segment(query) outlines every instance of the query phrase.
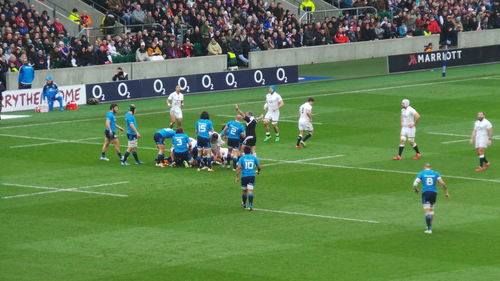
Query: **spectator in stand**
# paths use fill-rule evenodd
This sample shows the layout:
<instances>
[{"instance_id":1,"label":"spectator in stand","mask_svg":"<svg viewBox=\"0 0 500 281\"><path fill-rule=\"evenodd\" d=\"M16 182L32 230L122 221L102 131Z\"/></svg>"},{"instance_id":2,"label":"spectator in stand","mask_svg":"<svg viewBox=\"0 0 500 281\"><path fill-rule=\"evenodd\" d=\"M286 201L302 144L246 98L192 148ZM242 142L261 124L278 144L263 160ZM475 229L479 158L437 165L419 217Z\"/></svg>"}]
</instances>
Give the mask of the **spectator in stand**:
<instances>
[{"instance_id":1,"label":"spectator in stand","mask_svg":"<svg viewBox=\"0 0 500 281\"><path fill-rule=\"evenodd\" d=\"M135 8L131 14L131 23L134 24L144 24L147 14L141 9L141 5L137 4L136 3Z\"/></svg>"},{"instance_id":2,"label":"spectator in stand","mask_svg":"<svg viewBox=\"0 0 500 281\"><path fill-rule=\"evenodd\" d=\"M87 11L84 11L80 17L80 22L83 27L90 27L92 25L92 21L90 16L89 16Z\"/></svg>"},{"instance_id":3,"label":"spectator in stand","mask_svg":"<svg viewBox=\"0 0 500 281\"><path fill-rule=\"evenodd\" d=\"M334 42L337 43L346 43L350 42L349 37L345 35L345 33L344 28L340 28L337 32L334 37Z\"/></svg>"},{"instance_id":4,"label":"spectator in stand","mask_svg":"<svg viewBox=\"0 0 500 281\"><path fill-rule=\"evenodd\" d=\"M431 33L432 34L437 34L441 33L441 29L438 23L435 19L434 17L431 17L428 25L428 29Z\"/></svg>"},{"instance_id":5,"label":"spectator in stand","mask_svg":"<svg viewBox=\"0 0 500 281\"><path fill-rule=\"evenodd\" d=\"M207 48L208 54L211 55L220 55L222 54L222 50L221 46L217 42L215 38L216 37L212 37L210 43Z\"/></svg>"},{"instance_id":6,"label":"spectator in stand","mask_svg":"<svg viewBox=\"0 0 500 281\"><path fill-rule=\"evenodd\" d=\"M147 49L144 47L146 46L144 42L142 42L141 41L140 46L136 51L136 61L139 62L149 61L149 57Z\"/></svg>"},{"instance_id":7,"label":"spectator in stand","mask_svg":"<svg viewBox=\"0 0 500 281\"><path fill-rule=\"evenodd\" d=\"M400 27L399 25L398 31L399 37L406 37L408 33L408 30L405 24L406 23L402 23Z\"/></svg>"},{"instance_id":8,"label":"spectator in stand","mask_svg":"<svg viewBox=\"0 0 500 281\"><path fill-rule=\"evenodd\" d=\"M244 56L243 52L243 48L242 44L240 40L241 40L239 36L235 36L233 40L231 41L230 45L230 49L231 49L233 53L235 53L238 59L246 66L248 66L249 62L249 60Z\"/></svg>"},{"instance_id":9,"label":"spectator in stand","mask_svg":"<svg viewBox=\"0 0 500 281\"><path fill-rule=\"evenodd\" d=\"M150 61L155 61L164 60L163 53L159 47L158 47L156 42L154 40L151 44L151 46L147 49L147 53Z\"/></svg>"}]
</instances>

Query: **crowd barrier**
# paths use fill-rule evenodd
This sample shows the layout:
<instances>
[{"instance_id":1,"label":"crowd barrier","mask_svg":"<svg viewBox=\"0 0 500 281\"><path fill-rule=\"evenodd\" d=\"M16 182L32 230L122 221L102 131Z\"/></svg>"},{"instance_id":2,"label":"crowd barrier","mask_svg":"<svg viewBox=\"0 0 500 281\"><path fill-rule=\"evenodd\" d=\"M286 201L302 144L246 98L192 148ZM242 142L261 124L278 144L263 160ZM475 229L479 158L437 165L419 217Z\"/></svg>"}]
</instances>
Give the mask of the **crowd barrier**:
<instances>
[{"instance_id":1,"label":"crowd barrier","mask_svg":"<svg viewBox=\"0 0 500 281\"><path fill-rule=\"evenodd\" d=\"M298 82L298 66L281 67L201 74L158 78L138 80L129 80L113 82L81 85L63 86L59 88L64 98L65 104L69 101L74 101L80 105L86 103L87 99L92 98L96 98L102 102L166 96L175 90L176 85L180 86L183 93L187 95L192 94L257 87L261 87L271 85L280 85ZM26 110L34 110L37 106L42 104L42 97L41 93L42 89L31 89L27 90L17 90L4 92L4 111L8 112Z\"/></svg>"},{"instance_id":2,"label":"crowd barrier","mask_svg":"<svg viewBox=\"0 0 500 281\"><path fill-rule=\"evenodd\" d=\"M445 64L448 66L458 66L498 62L500 61L500 45L492 45L494 46L489 46L470 48L456 49L441 51L417 53L391 56L388 56L388 69L389 73L406 72L420 70L440 68Z\"/></svg>"}]
</instances>

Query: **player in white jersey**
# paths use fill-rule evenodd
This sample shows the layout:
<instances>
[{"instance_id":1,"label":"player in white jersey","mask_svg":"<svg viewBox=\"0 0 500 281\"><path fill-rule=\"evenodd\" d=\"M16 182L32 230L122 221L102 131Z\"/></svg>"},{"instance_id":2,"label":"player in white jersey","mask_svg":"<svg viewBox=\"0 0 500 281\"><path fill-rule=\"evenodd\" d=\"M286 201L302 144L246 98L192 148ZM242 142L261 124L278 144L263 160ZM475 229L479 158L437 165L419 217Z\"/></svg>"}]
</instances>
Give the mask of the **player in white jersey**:
<instances>
[{"instance_id":1,"label":"player in white jersey","mask_svg":"<svg viewBox=\"0 0 500 281\"><path fill-rule=\"evenodd\" d=\"M417 160L424 154L420 153L418 146L414 141L416 133L416 124L420 121L420 116L418 112L414 108L410 106L410 102L407 98L402 100L402 105L400 121L401 128L400 139L399 151L397 156L393 157L393 160L401 160L406 141L408 140L410 144L413 148L417 154L412 158Z\"/></svg>"},{"instance_id":2,"label":"player in white jersey","mask_svg":"<svg viewBox=\"0 0 500 281\"><path fill-rule=\"evenodd\" d=\"M172 92L169 96L166 101L167 104L170 109L170 128L173 128L174 124L177 122L177 128L180 128L182 124L183 117L182 112L182 108L184 105L184 96L181 92L180 86L178 85L177 85L174 92Z\"/></svg>"},{"instance_id":3,"label":"player in white jersey","mask_svg":"<svg viewBox=\"0 0 500 281\"><path fill-rule=\"evenodd\" d=\"M266 112L263 123L265 128L266 134L264 141L265 143L271 139L271 135L269 125L270 121L275 132L275 137L276 135L275 141L279 142L279 132L278 123L280 114L279 109L285 105L282 98L276 91L275 86L271 85L266 96L266 102L264 106L264 110Z\"/></svg>"},{"instance_id":4,"label":"player in white jersey","mask_svg":"<svg viewBox=\"0 0 500 281\"><path fill-rule=\"evenodd\" d=\"M301 148L301 144L304 148L306 146L306 142L313 134L314 129L312 123L312 106L314 102L314 98L309 98L306 103L300 106L299 111L299 116L300 114L298 125L299 131L299 135L297 139L296 148ZM304 132L308 130L308 134L303 138Z\"/></svg>"},{"instance_id":5,"label":"player in white jersey","mask_svg":"<svg viewBox=\"0 0 500 281\"><path fill-rule=\"evenodd\" d=\"M475 144L476 151L480 161L480 166L474 171L481 171L485 170L489 167L490 163L486 158L485 153L486 148L491 145L491 141L493 136L493 131L491 122L486 119L484 112L478 112L478 120L475 122L470 141L470 144Z\"/></svg>"}]
</instances>

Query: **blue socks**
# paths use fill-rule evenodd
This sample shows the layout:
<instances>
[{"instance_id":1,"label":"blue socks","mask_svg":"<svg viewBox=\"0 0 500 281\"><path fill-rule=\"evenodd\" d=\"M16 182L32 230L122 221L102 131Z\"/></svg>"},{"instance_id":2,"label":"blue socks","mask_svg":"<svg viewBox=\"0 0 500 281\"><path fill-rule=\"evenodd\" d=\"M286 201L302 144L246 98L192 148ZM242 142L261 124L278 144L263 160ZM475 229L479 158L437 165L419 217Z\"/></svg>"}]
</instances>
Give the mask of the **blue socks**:
<instances>
[{"instance_id":1,"label":"blue socks","mask_svg":"<svg viewBox=\"0 0 500 281\"><path fill-rule=\"evenodd\" d=\"M128 157L130 154L127 150L124 154L123 162L126 162Z\"/></svg>"},{"instance_id":2,"label":"blue socks","mask_svg":"<svg viewBox=\"0 0 500 281\"><path fill-rule=\"evenodd\" d=\"M105 153L101 153L101 157L104 158L105 158Z\"/></svg>"},{"instance_id":3,"label":"blue socks","mask_svg":"<svg viewBox=\"0 0 500 281\"><path fill-rule=\"evenodd\" d=\"M118 156L121 161L122 158L122 154L121 153L117 153Z\"/></svg>"},{"instance_id":4,"label":"blue socks","mask_svg":"<svg viewBox=\"0 0 500 281\"><path fill-rule=\"evenodd\" d=\"M425 218L428 229L432 228L431 227L431 218L432 218L430 214L427 214L426 216L425 214Z\"/></svg>"},{"instance_id":5,"label":"blue socks","mask_svg":"<svg viewBox=\"0 0 500 281\"><path fill-rule=\"evenodd\" d=\"M242 196L242 202L245 206L246 205L247 199L247 194L243 193Z\"/></svg>"},{"instance_id":6,"label":"blue socks","mask_svg":"<svg viewBox=\"0 0 500 281\"><path fill-rule=\"evenodd\" d=\"M138 156L136 151L133 151L132 154L136 162L139 162Z\"/></svg>"},{"instance_id":7,"label":"blue socks","mask_svg":"<svg viewBox=\"0 0 500 281\"><path fill-rule=\"evenodd\" d=\"M253 203L254 195L253 193L249 194L248 193L249 207L253 207Z\"/></svg>"},{"instance_id":8,"label":"blue socks","mask_svg":"<svg viewBox=\"0 0 500 281\"><path fill-rule=\"evenodd\" d=\"M157 154L157 163L159 164L164 162L164 154Z\"/></svg>"}]
</instances>

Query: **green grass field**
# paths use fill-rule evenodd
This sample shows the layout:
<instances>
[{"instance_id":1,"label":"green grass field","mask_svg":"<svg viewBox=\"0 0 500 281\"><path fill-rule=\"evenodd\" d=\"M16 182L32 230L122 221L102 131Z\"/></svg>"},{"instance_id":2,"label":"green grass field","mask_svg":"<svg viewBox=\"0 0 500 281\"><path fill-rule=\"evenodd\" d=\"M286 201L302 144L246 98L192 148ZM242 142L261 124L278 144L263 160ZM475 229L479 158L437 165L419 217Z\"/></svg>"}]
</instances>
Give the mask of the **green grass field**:
<instances>
[{"instance_id":1,"label":"green grass field","mask_svg":"<svg viewBox=\"0 0 500 281\"><path fill-rule=\"evenodd\" d=\"M263 210L248 212L240 207L240 187L234 184L234 172L218 167L215 173L182 168L155 168L152 163L156 155L152 138L154 132L168 124L165 102L161 99L135 101L138 111L136 117L141 134L139 156L147 164L122 167L111 149L107 154L111 162L99 161L105 115L110 105L84 106L77 111L54 112L23 119L2 120L0 124L0 280L87 281L136 280L146 281L227 280L354 280L498 280L500 276L500 245L498 241L500 226L500 159L499 136L486 153L492 164L489 170L479 173L473 170L478 164L473 147L467 142L477 111L484 111L494 126L500 124L500 64L450 69L446 78L441 78L439 72L426 72L337 81L333 80L277 87L286 102L281 114L281 136L281 142L263 143L264 129L259 123L258 157L263 158L264 167L256 182L254 206ZM193 136L194 124L203 108L208 110L217 129L231 119L220 115L234 115L233 103L258 112L263 105L266 88L185 97L185 130ZM450 187L451 200L446 200L439 194L433 235L424 235L425 223L419 197L412 192L411 183L426 162L432 163ZM399 140L399 114L401 98L408 98L422 116L416 139L425 157L413 161L414 151L407 146L402 162L390 160L396 154ZM298 108L311 95L317 100L313 108L316 133L306 149L295 149ZM120 103L119 124L124 125L123 117L128 103ZM322 66L321 75L337 76L342 69L332 68L329 75ZM121 145L126 144L126 137L120 135ZM306 73L314 74L310 66Z\"/></svg>"}]
</instances>

